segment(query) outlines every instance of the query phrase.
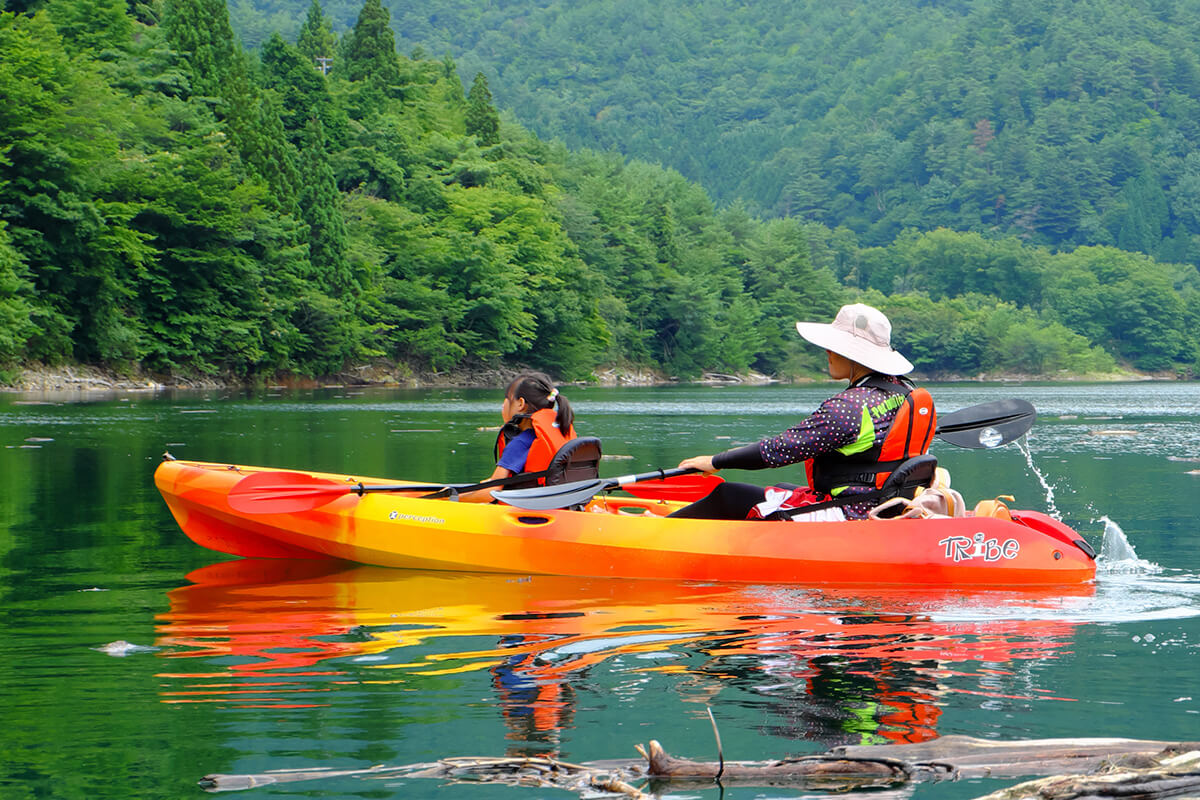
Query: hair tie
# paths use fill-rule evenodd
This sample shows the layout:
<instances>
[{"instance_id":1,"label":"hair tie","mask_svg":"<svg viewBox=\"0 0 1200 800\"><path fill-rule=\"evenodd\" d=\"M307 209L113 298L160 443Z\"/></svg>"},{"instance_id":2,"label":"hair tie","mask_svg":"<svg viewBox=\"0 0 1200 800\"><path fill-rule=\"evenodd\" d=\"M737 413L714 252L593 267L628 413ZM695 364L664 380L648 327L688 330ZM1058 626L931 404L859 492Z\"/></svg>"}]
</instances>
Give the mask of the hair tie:
<instances>
[{"instance_id":1,"label":"hair tie","mask_svg":"<svg viewBox=\"0 0 1200 800\"><path fill-rule=\"evenodd\" d=\"M559 394L557 388L552 388L548 395L547 394L547 399L549 402L553 402Z\"/></svg>"}]
</instances>

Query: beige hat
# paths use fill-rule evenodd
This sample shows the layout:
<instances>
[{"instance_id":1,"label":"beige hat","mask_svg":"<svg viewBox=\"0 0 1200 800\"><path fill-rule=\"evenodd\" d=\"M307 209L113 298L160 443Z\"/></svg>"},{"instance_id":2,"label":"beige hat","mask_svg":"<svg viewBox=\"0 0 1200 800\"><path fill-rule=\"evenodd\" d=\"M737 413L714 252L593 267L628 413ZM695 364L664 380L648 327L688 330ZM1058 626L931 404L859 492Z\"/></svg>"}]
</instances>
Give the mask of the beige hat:
<instances>
[{"instance_id":1,"label":"beige hat","mask_svg":"<svg viewBox=\"0 0 1200 800\"><path fill-rule=\"evenodd\" d=\"M810 342L852 360L877 372L889 375L902 375L914 370L914 365L890 346L891 324L885 315L877 309L863 304L851 304L842 307L831 324L804 322L797 322L796 327L800 335Z\"/></svg>"}]
</instances>

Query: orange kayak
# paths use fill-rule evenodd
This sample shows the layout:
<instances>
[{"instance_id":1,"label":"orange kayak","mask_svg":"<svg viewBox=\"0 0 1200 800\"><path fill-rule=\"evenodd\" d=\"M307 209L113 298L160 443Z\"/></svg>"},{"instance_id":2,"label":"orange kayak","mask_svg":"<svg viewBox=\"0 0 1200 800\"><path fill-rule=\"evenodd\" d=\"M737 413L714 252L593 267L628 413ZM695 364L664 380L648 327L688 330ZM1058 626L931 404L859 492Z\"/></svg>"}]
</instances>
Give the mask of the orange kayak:
<instances>
[{"instance_id":1,"label":"orange kayak","mask_svg":"<svg viewBox=\"0 0 1200 800\"><path fill-rule=\"evenodd\" d=\"M426 485L316 472L279 472L265 468L170 460L159 465L154 480L183 532L199 545L224 553L248 557L331 559L392 568L607 577L769 583L843 583L998 586L1076 584L1094 579L1096 563L1078 533L1040 512L1012 510L1012 520L984 517L809 522L697 520L666 517L681 503L610 495L597 496L581 510L530 511L497 504L476 504L421 497L430 491ZM263 484L264 472L288 476L285 503L245 503L244 481ZM389 486L389 491L353 492L358 486Z\"/></svg>"}]
</instances>

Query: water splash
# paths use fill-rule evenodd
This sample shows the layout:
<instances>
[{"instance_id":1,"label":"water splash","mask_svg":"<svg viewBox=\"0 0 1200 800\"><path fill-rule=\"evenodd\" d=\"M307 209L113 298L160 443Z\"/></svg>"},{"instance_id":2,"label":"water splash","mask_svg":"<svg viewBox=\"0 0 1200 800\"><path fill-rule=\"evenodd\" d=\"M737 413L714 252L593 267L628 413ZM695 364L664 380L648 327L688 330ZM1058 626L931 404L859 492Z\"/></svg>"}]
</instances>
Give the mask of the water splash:
<instances>
[{"instance_id":1,"label":"water splash","mask_svg":"<svg viewBox=\"0 0 1200 800\"><path fill-rule=\"evenodd\" d=\"M1054 501L1055 493L1054 488L1042 472L1034 463L1031 449L1025 436L1016 441L1017 448L1025 457L1027 466L1037 479L1044 490L1046 495L1046 501L1047 513L1054 518L1061 521L1062 515Z\"/></svg>"},{"instance_id":2,"label":"water splash","mask_svg":"<svg viewBox=\"0 0 1200 800\"><path fill-rule=\"evenodd\" d=\"M1099 518L1105 525L1104 535L1097 562L1097 573L1110 575L1119 574L1157 574L1163 571L1161 566L1139 558L1120 526L1106 516Z\"/></svg>"}]
</instances>

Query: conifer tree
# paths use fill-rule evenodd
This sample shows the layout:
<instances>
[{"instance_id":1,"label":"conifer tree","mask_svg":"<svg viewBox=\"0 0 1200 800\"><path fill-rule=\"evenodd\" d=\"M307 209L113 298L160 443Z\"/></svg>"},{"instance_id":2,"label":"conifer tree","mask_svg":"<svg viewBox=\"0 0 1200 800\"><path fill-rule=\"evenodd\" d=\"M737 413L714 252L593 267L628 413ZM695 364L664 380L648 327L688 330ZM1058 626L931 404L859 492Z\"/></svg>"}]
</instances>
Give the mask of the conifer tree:
<instances>
[{"instance_id":1,"label":"conifer tree","mask_svg":"<svg viewBox=\"0 0 1200 800\"><path fill-rule=\"evenodd\" d=\"M234 36L224 0L167 0L164 9L164 25L170 46L185 57L191 69L192 93L196 95L217 97L224 96L223 88L228 90L231 80L236 81L244 76L234 74L238 68Z\"/></svg>"},{"instance_id":2,"label":"conifer tree","mask_svg":"<svg viewBox=\"0 0 1200 800\"><path fill-rule=\"evenodd\" d=\"M1158 176L1146 168L1135 178L1127 182L1120 195L1126 207L1117 236L1117 245L1122 249L1152 254L1162 241L1164 229L1169 219L1168 205Z\"/></svg>"},{"instance_id":3,"label":"conifer tree","mask_svg":"<svg viewBox=\"0 0 1200 800\"><path fill-rule=\"evenodd\" d=\"M247 154L256 171L267 183L280 209L288 213L295 214L300 179L297 171L295 149L287 139L281 120L279 105L269 94L258 92L256 106L257 118L252 122L257 134L257 150Z\"/></svg>"},{"instance_id":4,"label":"conifer tree","mask_svg":"<svg viewBox=\"0 0 1200 800\"><path fill-rule=\"evenodd\" d=\"M300 152L299 171L301 183L299 206L301 216L308 226L309 234L310 261L321 289L332 297L341 297L351 289L352 278L346 255L346 231L341 196L326 154L324 133L320 120L315 116L310 118L304 130Z\"/></svg>"},{"instance_id":5,"label":"conifer tree","mask_svg":"<svg viewBox=\"0 0 1200 800\"><path fill-rule=\"evenodd\" d=\"M339 119L326 81L297 48L288 44L276 32L263 46L261 54L264 87L275 92L280 100L280 118L291 142L299 147L308 121L314 114L320 119L326 136L336 139L340 135L329 129L343 130L345 124Z\"/></svg>"},{"instance_id":6,"label":"conifer tree","mask_svg":"<svg viewBox=\"0 0 1200 800\"><path fill-rule=\"evenodd\" d=\"M366 83L370 93L378 99L397 96L402 82L401 67L395 44L395 37L390 25L390 15L379 0L365 0L344 53L344 74L348 80Z\"/></svg>"},{"instance_id":7,"label":"conifer tree","mask_svg":"<svg viewBox=\"0 0 1200 800\"><path fill-rule=\"evenodd\" d=\"M284 133L278 105L270 98L265 96L252 79L246 53L235 42L226 5L220 0L167 0L165 24L170 45L185 56L191 68L194 94L219 98L222 102L217 109L242 160L252 172L267 183L278 208L288 213L295 212L297 179L294 152Z\"/></svg>"},{"instance_id":8,"label":"conifer tree","mask_svg":"<svg viewBox=\"0 0 1200 800\"><path fill-rule=\"evenodd\" d=\"M337 49L337 36L333 33L330 21L323 13L319 0L312 0L305 22L300 31L296 45L300 53L311 67L319 70L322 74L326 74Z\"/></svg>"},{"instance_id":9,"label":"conifer tree","mask_svg":"<svg viewBox=\"0 0 1200 800\"><path fill-rule=\"evenodd\" d=\"M499 116L493 104L487 80L483 73L479 72L475 76L468 97L468 105L466 115L466 133L476 137L480 145L485 146L496 145L499 141Z\"/></svg>"}]
</instances>

